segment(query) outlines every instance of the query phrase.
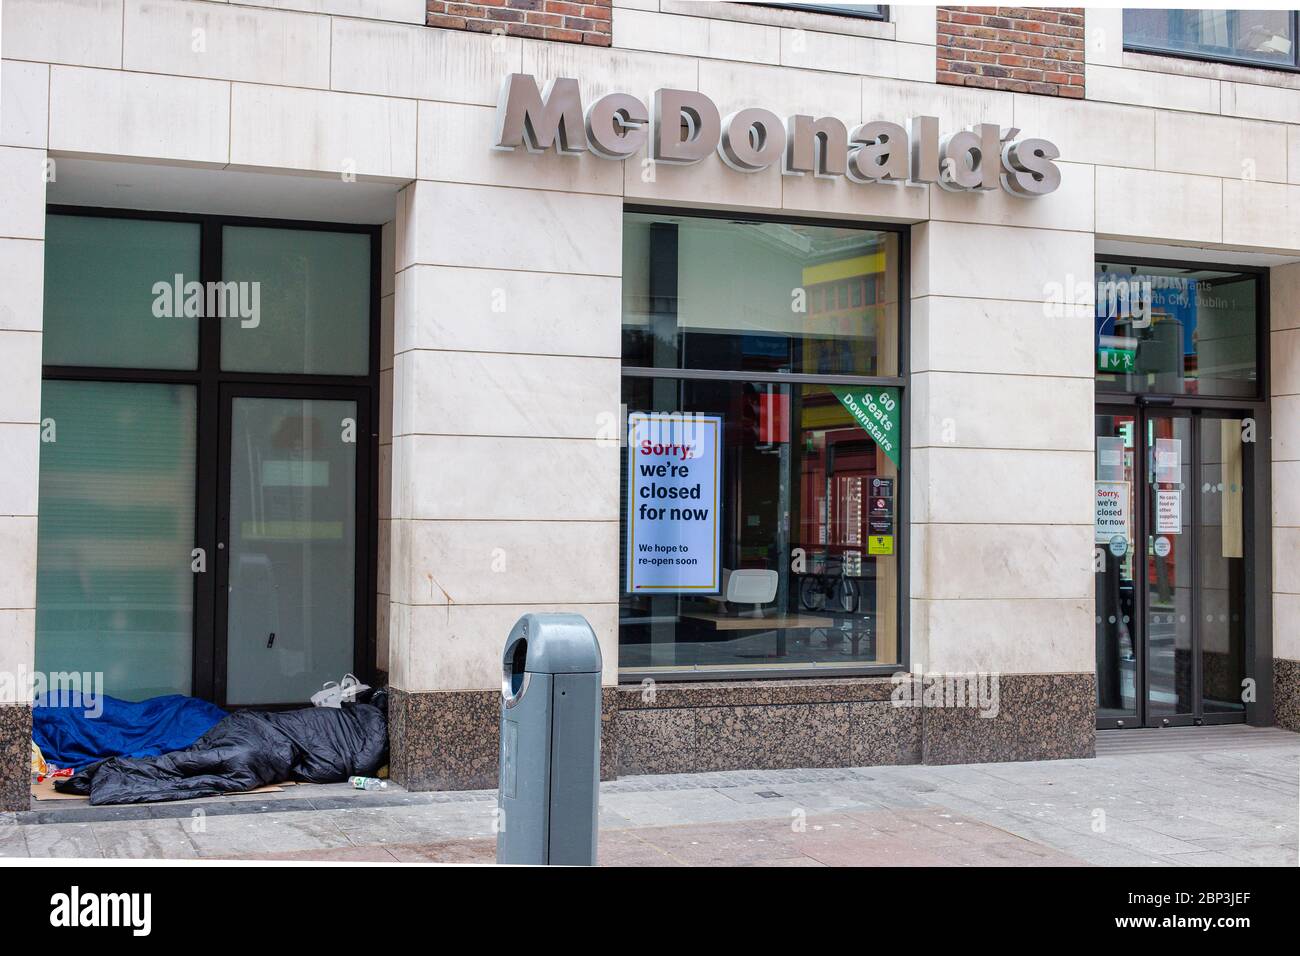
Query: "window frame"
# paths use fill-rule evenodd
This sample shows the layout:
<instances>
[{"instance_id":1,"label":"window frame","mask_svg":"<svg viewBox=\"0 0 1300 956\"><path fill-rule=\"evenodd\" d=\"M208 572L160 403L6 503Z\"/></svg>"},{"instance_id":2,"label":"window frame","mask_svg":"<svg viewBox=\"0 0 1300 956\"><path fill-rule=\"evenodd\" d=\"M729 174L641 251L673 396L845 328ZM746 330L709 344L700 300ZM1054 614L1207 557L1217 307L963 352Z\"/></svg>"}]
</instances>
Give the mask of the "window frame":
<instances>
[{"instance_id":1,"label":"window frame","mask_svg":"<svg viewBox=\"0 0 1300 956\"><path fill-rule=\"evenodd\" d=\"M366 461L358 476L354 672L371 684L377 676L378 503L382 225L143 210L128 208L48 204L44 215L196 223L200 229L199 282L222 282L222 236L225 225L367 234L370 238L367 375L228 371L221 368L221 322L201 317L198 326L198 363L194 369L52 365L42 363L41 381L51 380L193 385L196 390L195 530L193 547L205 549L209 570L194 577L192 640L193 655L191 696L225 704L222 680L226 635L217 633L217 546L220 539L218 528L223 396L233 387L309 386L323 390L367 389L370 398L358 424L366 443ZM298 703L242 706L238 709L273 710L302 706Z\"/></svg>"},{"instance_id":2,"label":"window frame","mask_svg":"<svg viewBox=\"0 0 1300 956\"><path fill-rule=\"evenodd\" d=\"M868 5L804 3L798 2L762 2L755 5L781 9L788 9L881 22L890 22L890 5ZM874 7L872 10L862 9L866 7Z\"/></svg>"},{"instance_id":3,"label":"window frame","mask_svg":"<svg viewBox=\"0 0 1300 956\"><path fill-rule=\"evenodd\" d=\"M1300 73L1300 10L1288 10L1290 20L1292 45L1290 63L1280 62L1268 62L1241 57L1167 48L1130 41L1126 31L1123 31L1122 49L1127 52L1131 52L1211 63L1215 63L1292 73Z\"/></svg>"},{"instance_id":4,"label":"window frame","mask_svg":"<svg viewBox=\"0 0 1300 956\"><path fill-rule=\"evenodd\" d=\"M1270 335L1269 268L1234 264L1094 253L1094 270L1092 278L1095 290L1097 265L1110 265L1220 271L1254 276L1256 283L1256 316L1255 321L1256 343L1256 392L1250 396L1218 396L1195 393L1139 392L1124 390L1095 389L1098 404L1157 404L1175 407L1220 408L1229 409L1247 405L1257 409L1267 407L1270 393L1269 342ZM1092 361L1094 388L1098 371L1096 367L1097 334L1095 328L1095 301Z\"/></svg>"},{"instance_id":5,"label":"window frame","mask_svg":"<svg viewBox=\"0 0 1300 956\"><path fill-rule=\"evenodd\" d=\"M667 205L625 204L621 213L732 221L737 223L764 222L894 233L897 237L899 298L897 311L898 375L891 376L840 375L732 370L666 368L624 365L620 354L620 379L663 379L753 383L886 386L898 389L900 408L900 452L899 479L896 491L896 528L898 661L893 663L835 664L812 663L787 667L763 665L729 666L682 665L681 669L625 668L618 662L618 682L638 683L646 679L664 682L691 682L729 680L796 679L822 679L842 677L881 677L910 670L910 555L911 533L909 483L911 471L909 398L908 393L910 337L910 225L817 217L727 211ZM625 582L619 581L619 635ZM626 520L625 503L620 495L620 534ZM626 417L621 424L621 443L626 441Z\"/></svg>"}]
</instances>

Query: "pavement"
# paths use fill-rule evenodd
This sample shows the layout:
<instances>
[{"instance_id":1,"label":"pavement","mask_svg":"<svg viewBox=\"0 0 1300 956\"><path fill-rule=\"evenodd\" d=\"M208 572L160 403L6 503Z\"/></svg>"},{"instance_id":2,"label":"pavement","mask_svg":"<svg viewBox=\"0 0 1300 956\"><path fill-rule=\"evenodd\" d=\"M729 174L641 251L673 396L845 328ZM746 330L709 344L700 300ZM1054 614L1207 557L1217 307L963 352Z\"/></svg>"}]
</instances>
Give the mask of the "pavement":
<instances>
[{"instance_id":1,"label":"pavement","mask_svg":"<svg viewBox=\"0 0 1300 956\"><path fill-rule=\"evenodd\" d=\"M1096 759L993 764L731 772L629 777L601 784L599 858L601 865L962 866L988 865L1073 866L1297 866L1300 813L1300 736L1276 728L1234 727L1100 733ZM201 801L109 808L41 802L27 812L0 814L0 857L318 860L397 863L492 863L496 791L409 793L398 788L368 793L331 785L290 787L280 794L250 794Z\"/></svg>"}]
</instances>

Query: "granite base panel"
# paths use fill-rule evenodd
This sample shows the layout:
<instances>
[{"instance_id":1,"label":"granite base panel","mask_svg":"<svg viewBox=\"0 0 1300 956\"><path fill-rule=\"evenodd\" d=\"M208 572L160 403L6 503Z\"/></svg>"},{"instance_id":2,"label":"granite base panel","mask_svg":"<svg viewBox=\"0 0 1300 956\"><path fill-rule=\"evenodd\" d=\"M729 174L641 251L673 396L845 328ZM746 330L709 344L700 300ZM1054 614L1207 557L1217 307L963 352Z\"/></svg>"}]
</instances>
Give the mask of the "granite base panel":
<instances>
[{"instance_id":1,"label":"granite base panel","mask_svg":"<svg viewBox=\"0 0 1300 956\"><path fill-rule=\"evenodd\" d=\"M824 768L919 763L921 755L920 716L916 709L895 707L889 703L835 703L620 711L618 715L619 775L657 774L748 769Z\"/></svg>"},{"instance_id":2,"label":"granite base panel","mask_svg":"<svg viewBox=\"0 0 1300 956\"><path fill-rule=\"evenodd\" d=\"M996 715L982 716L977 708L933 705L921 693L906 707L893 700L896 687L889 678L760 681L627 685L602 690L601 777L742 769L781 769L1034 760L1091 757L1095 754L1096 686L1093 674L1024 674L999 677ZM409 692L393 689L390 706L392 778L411 790L491 789L497 783L499 696L497 691Z\"/></svg>"},{"instance_id":3,"label":"granite base panel","mask_svg":"<svg viewBox=\"0 0 1300 956\"><path fill-rule=\"evenodd\" d=\"M1065 673L1061 674L999 674L996 712L989 706L987 716L978 708L959 706L922 706L923 763L948 764L1086 758L1095 757L1096 687L1094 673Z\"/></svg>"},{"instance_id":4,"label":"granite base panel","mask_svg":"<svg viewBox=\"0 0 1300 956\"><path fill-rule=\"evenodd\" d=\"M409 692L389 687L390 776L406 789L416 791L488 789L497 787L499 748L500 691ZM615 725L615 689L603 687L601 717L601 779L615 778L617 749L613 737Z\"/></svg>"},{"instance_id":5,"label":"granite base panel","mask_svg":"<svg viewBox=\"0 0 1300 956\"><path fill-rule=\"evenodd\" d=\"M722 682L620 686L618 690L618 768L620 775L704 772L721 770L813 768L918 763L921 755L920 716L916 709L895 707L889 700L892 684L888 678Z\"/></svg>"},{"instance_id":6,"label":"granite base panel","mask_svg":"<svg viewBox=\"0 0 1300 956\"><path fill-rule=\"evenodd\" d=\"M1273 659L1273 686L1275 722L1277 726L1300 734L1300 661L1281 659Z\"/></svg>"},{"instance_id":7,"label":"granite base panel","mask_svg":"<svg viewBox=\"0 0 1300 956\"><path fill-rule=\"evenodd\" d=\"M30 785L32 716L30 706L21 704L0 705L0 811L25 811L30 809L31 802Z\"/></svg>"}]
</instances>

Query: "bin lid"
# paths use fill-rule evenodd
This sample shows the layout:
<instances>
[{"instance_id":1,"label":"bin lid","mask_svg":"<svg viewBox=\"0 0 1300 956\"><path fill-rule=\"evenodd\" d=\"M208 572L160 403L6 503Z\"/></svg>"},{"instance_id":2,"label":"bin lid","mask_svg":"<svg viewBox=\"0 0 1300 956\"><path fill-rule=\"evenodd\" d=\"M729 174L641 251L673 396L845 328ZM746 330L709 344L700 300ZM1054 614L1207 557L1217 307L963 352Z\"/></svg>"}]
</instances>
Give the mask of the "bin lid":
<instances>
[{"instance_id":1,"label":"bin lid","mask_svg":"<svg viewBox=\"0 0 1300 956\"><path fill-rule=\"evenodd\" d=\"M562 673L599 673L603 669L599 644L592 628L583 616L575 613L531 613L523 615L514 625L506 642L503 663L510 666L516 642L522 639L527 642L524 672L555 674Z\"/></svg>"}]
</instances>

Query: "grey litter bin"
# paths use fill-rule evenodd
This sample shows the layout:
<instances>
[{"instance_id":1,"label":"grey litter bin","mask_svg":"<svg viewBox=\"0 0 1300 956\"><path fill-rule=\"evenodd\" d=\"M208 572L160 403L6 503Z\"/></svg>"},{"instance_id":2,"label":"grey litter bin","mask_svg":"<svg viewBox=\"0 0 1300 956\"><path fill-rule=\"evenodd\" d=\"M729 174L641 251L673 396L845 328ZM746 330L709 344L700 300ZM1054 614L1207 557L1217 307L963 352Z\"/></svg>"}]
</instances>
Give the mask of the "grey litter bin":
<instances>
[{"instance_id":1,"label":"grey litter bin","mask_svg":"<svg viewBox=\"0 0 1300 956\"><path fill-rule=\"evenodd\" d=\"M594 865L596 860L601 684L601 655L596 636L585 618L574 613L525 614L514 626L504 648L500 739L497 862L507 864L564 865Z\"/></svg>"}]
</instances>

